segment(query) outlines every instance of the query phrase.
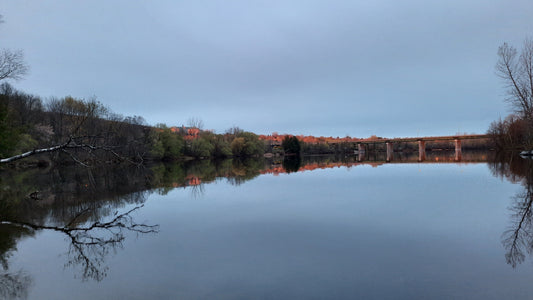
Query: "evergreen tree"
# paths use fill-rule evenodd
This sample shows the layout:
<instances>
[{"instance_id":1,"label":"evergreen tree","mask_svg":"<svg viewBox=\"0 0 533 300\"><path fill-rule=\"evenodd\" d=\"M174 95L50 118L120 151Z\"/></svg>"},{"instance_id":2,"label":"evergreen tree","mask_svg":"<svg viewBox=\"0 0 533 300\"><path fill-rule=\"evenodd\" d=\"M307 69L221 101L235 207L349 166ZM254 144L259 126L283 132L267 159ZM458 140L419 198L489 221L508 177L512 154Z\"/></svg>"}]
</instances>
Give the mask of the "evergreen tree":
<instances>
[{"instance_id":1,"label":"evergreen tree","mask_svg":"<svg viewBox=\"0 0 533 300\"><path fill-rule=\"evenodd\" d=\"M286 136L283 140L282 142L282 146L286 154L295 154L299 155L300 153L301 148L300 143L297 137L293 136L289 137L290 136Z\"/></svg>"}]
</instances>

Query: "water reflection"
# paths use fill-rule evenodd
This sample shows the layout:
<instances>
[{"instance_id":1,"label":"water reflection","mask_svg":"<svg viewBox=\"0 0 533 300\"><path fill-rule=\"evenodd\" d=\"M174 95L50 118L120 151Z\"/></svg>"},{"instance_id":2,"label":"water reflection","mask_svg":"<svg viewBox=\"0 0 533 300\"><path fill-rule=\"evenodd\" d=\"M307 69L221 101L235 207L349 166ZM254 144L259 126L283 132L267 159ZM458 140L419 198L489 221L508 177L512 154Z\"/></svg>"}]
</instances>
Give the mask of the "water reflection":
<instances>
[{"instance_id":1,"label":"water reflection","mask_svg":"<svg viewBox=\"0 0 533 300\"><path fill-rule=\"evenodd\" d=\"M5 171L0 178L2 192L0 196L0 260L4 272L0 284L6 283L8 287L4 288L0 286L0 295L5 292L5 298L17 298L16 294L23 294L31 278L22 272L9 272L9 259L17 250L16 245L22 239L33 236L39 231L53 231L63 234L68 242L65 267L77 269L83 281L89 279L101 281L106 275L105 257L122 247L128 231L140 234L157 233L158 225L149 225L136 222L133 214L143 206L149 181L149 170L142 168L127 168L115 170L109 169L65 168L60 169L30 170L26 172L16 171ZM127 204L136 206L123 213L119 213Z\"/></svg>"},{"instance_id":2,"label":"water reflection","mask_svg":"<svg viewBox=\"0 0 533 300\"><path fill-rule=\"evenodd\" d=\"M159 225L150 225L138 223L133 218L132 213L144 205L140 205L133 208L124 213L119 214L116 211L114 215L109 221L98 221L83 225L79 224L80 220L84 218L92 213L90 209L86 209L81 211L71 220L66 224L61 226L41 225L33 223L17 221L2 221L3 228L19 228L32 233L41 230L46 230L58 232L65 235L65 239L69 241L69 248L67 252L67 260L65 267L79 268L82 280L92 279L100 282L106 276L108 268L105 264L105 259L110 253L114 253L118 249L122 248L127 232L133 232L138 234L157 233ZM2 253L1 252L3 269L8 270L8 258L14 247ZM20 276L8 276L5 278L23 278Z\"/></svg>"},{"instance_id":3,"label":"water reflection","mask_svg":"<svg viewBox=\"0 0 533 300\"><path fill-rule=\"evenodd\" d=\"M107 275L106 257L123 247L123 243L129 233L144 234L158 232L158 226L136 222L133 215L142 208L150 193L158 193L163 195L176 188L188 188L199 198L203 192L203 185L225 177L232 185L239 185L258 176L268 164L264 159L249 160L202 161L152 165L147 167L129 166L91 169L74 167L22 170L3 170L0 175L0 261L4 272L0 280L1 292L13 299L15 293L23 295L24 289L17 287L27 286L31 279L22 272L10 272L9 261L13 253L17 252L17 244L23 239L34 236L37 231L51 231L63 234L68 242L65 267L75 268L82 280L102 280ZM124 211L126 207L134 207Z\"/></svg>"},{"instance_id":4,"label":"water reflection","mask_svg":"<svg viewBox=\"0 0 533 300\"><path fill-rule=\"evenodd\" d=\"M520 183L524 188L511 197L512 202L510 206L511 215L511 219L509 227L502 235L502 243L507 251L505 256L506 262L514 268L525 260L527 252L529 254L533 253L533 214L532 210L533 196L533 160L522 158L514 153L506 153L499 156L497 160L489 164L490 168L494 175L508 180L514 183Z\"/></svg>"},{"instance_id":5,"label":"water reflection","mask_svg":"<svg viewBox=\"0 0 533 300\"><path fill-rule=\"evenodd\" d=\"M108 268L105 264L105 259L108 254L122 247L125 236L125 232L133 232L141 234L154 233L158 233L158 225L149 225L136 223L131 214L143 206L143 205L133 208L122 214L117 213L112 219L106 222L99 221L83 226L79 225L75 225L85 214L90 214L90 210L83 210L67 224L63 226L52 226L38 225L24 222L6 221L3 223L5 224L27 228L31 230L48 230L58 232L64 234L66 239L70 242L69 249L67 253L68 261L65 266L72 267L80 267L83 280L92 279L99 281L103 279L106 275Z\"/></svg>"},{"instance_id":6,"label":"water reflection","mask_svg":"<svg viewBox=\"0 0 533 300\"><path fill-rule=\"evenodd\" d=\"M258 176L265 174L277 175L287 173L309 171L329 168L367 166L377 167L388 164L403 163L420 163L426 164L441 163L456 163L453 151L428 152L428 160L420 162L416 153L395 153L395 160L389 163L379 157L380 153L376 153L376 161L369 158L364 162L360 162L357 156L309 156L303 157L293 156L282 159L265 159L261 158L247 159L232 159L216 161L208 160L161 164L150 166L149 182L148 186L163 195L176 188L191 188L192 196L201 195L202 191L201 186L219 180L224 180L233 185L239 185ZM464 152L461 164L486 162L493 159L491 152Z\"/></svg>"},{"instance_id":7,"label":"water reflection","mask_svg":"<svg viewBox=\"0 0 533 300\"><path fill-rule=\"evenodd\" d=\"M6 272L0 275L0 298L5 299L26 299L28 296L29 288L32 282L32 278L26 274L22 270L17 272L11 273Z\"/></svg>"},{"instance_id":8,"label":"water reflection","mask_svg":"<svg viewBox=\"0 0 533 300\"><path fill-rule=\"evenodd\" d=\"M243 160L239 159L217 160L207 160L173 163L159 164L151 166L150 183L151 187L156 190L159 194L165 195L174 188L187 187L194 187L213 182L219 179L226 179L231 185L239 185L260 175L262 170L268 167L268 162L261 158Z\"/></svg>"},{"instance_id":9,"label":"water reflection","mask_svg":"<svg viewBox=\"0 0 533 300\"><path fill-rule=\"evenodd\" d=\"M366 156L365 161L360 161L357 156L330 156L288 157L282 160L269 160L223 161L219 162L205 161L198 163L171 166L165 165L165 172L155 174L155 176L164 178L157 183L166 191L178 187L193 187L192 192L197 197L201 196L203 192L202 185L214 181L218 178L225 178L230 184L239 185L262 174L271 174L275 175L342 167L350 168L367 165L377 167L388 164L408 163L429 164L457 163L454 151L434 151L426 153L426 161L420 162L417 153L395 153L395 160L387 163L385 153L372 153L373 157ZM475 151L464 151L462 155L460 164L479 163L487 163L493 175L510 181L514 183L520 183L525 187L522 191L511 197L511 220L509 228L502 234L502 242L506 250L505 258L508 264L514 267L523 262L527 253L533 253L533 214L532 210L533 198L533 160L527 160L514 154L497 155L493 152Z\"/></svg>"},{"instance_id":10,"label":"water reflection","mask_svg":"<svg viewBox=\"0 0 533 300\"><path fill-rule=\"evenodd\" d=\"M289 156L284 158L283 163L282 165L286 173L296 172L299 170L302 163L302 160L300 156Z\"/></svg>"},{"instance_id":11,"label":"water reflection","mask_svg":"<svg viewBox=\"0 0 533 300\"><path fill-rule=\"evenodd\" d=\"M9 259L17 250L17 243L41 230L53 231L62 234L68 242L65 266L76 269L81 280L104 280L108 271L105 259L117 250L122 248L129 233L158 233L157 225L142 224L134 219L135 213L139 211L151 193L166 194L174 189L187 188L193 197L201 197L205 191L204 185L223 180L233 185L240 185L263 174L277 175L295 172L302 172L339 167L356 168L360 166L378 167L395 163L455 163L454 151L428 152L425 162L419 162L417 154L395 153L394 161L388 163L377 153L374 161L368 156L363 163L355 156L341 156L291 158L286 160L264 159L183 162L142 167L102 168L97 169L79 168L47 169L23 171L4 171L0 176L0 258L4 272L0 280L0 298L17 294L23 296L31 284L31 277L22 271L9 270ZM531 209L533 176L532 165L514 157L493 161L490 153L480 152L463 152L461 164L488 162L494 175L504 177L514 182L522 182L525 188L523 193L517 194L513 200L512 226L502 239L508 253L506 257L509 264L515 266L525 260L525 253L533 252L533 219Z\"/></svg>"},{"instance_id":12,"label":"water reflection","mask_svg":"<svg viewBox=\"0 0 533 300\"><path fill-rule=\"evenodd\" d=\"M32 277L21 270L15 271L10 270L8 260L13 255L16 250L16 244L18 240L24 236L31 236L33 235L31 231L25 228L21 228L17 226L4 225L0 225L0 263L2 270L0 274L0 299L23 299L27 298L28 290L32 283Z\"/></svg>"}]
</instances>

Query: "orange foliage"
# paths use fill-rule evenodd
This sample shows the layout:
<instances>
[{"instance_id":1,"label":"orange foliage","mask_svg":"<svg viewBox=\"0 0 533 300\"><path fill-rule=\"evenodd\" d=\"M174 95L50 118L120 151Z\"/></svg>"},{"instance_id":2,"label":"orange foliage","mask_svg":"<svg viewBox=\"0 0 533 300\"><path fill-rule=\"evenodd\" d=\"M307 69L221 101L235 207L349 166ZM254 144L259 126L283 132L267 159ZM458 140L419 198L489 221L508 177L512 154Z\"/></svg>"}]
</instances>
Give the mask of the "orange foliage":
<instances>
[{"instance_id":1,"label":"orange foliage","mask_svg":"<svg viewBox=\"0 0 533 300\"><path fill-rule=\"evenodd\" d=\"M196 176L192 175L190 175L185 178L188 179L188 184L189 186L193 186L200 185L202 182L200 178Z\"/></svg>"},{"instance_id":2,"label":"orange foliage","mask_svg":"<svg viewBox=\"0 0 533 300\"><path fill-rule=\"evenodd\" d=\"M312 171L318 169L326 169L333 168L348 167L348 168L360 165L367 164L374 165L371 163L359 163L327 162L323 162L319 163L311 163L301 166L298 170L298 172L308 171ZM287 173L283 167L279 165L275 165L269 169L265 169L260 171L261 174L272 174L276 176L280 174Z\"/></svg>"},{"instance_id":3,"label":"orange foliage","mask_svg":"<svg viewBox=\"0 0 533 300\"><path fill-rule=\"evenodd\" d=\"M198 138L200 133L200 129L192 127L193 128L187 128L183 126L181 127L171 127L170 130L175 133L183 134L184 135L184 139L188 140L192 140Z\"/></svg>"},{"instance_id":4,"label":"orange foliage","mask_svg":"<svg viewBox=\"0 0 533 300\"><path fill-rule=\"evenodd\" d=\"M352 138L348 136L343 138L337 137L322 137L324 136L319 137L311 136L297 135L298 140L305 143L312 144L327 143L332 144L346 142L356 142L361 140L357 138ZM271 134L273 135L260 135L259 138L261 140L270 142L271 145L281 145L282 140L286 137L292 137L295 135L285 134L280 135L276 133Z\"/></svg>"}]
</instances>

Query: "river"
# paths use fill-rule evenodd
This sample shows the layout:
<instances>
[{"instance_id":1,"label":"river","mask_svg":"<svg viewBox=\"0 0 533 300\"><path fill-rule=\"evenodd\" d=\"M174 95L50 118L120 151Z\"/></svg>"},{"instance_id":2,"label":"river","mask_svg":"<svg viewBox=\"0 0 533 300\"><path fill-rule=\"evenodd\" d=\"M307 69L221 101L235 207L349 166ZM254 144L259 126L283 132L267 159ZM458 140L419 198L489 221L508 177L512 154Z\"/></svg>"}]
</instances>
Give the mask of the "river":
<instances>
[{"instance_id":1,"label":"river","mask_svg":"<svg viewBox=\"0 0 533 300\"><path fill-rule=\"evenodd\" d=\"M533 215L531 211L533 176L533 163L516 156L507 156L497 160L492 153L464 153L460 162L453 161L453 153L432 153L424 163L399 155L390 164L379 160L359 162L356 157L314 157L284 161L258 159L196 162L92 169L77 167L3 171L0 175L2 193L0 199L0 298L15 299L441 299L531 299L533 295L533 266L530 252L533 246Z\"/></svg>"}]
</instances>

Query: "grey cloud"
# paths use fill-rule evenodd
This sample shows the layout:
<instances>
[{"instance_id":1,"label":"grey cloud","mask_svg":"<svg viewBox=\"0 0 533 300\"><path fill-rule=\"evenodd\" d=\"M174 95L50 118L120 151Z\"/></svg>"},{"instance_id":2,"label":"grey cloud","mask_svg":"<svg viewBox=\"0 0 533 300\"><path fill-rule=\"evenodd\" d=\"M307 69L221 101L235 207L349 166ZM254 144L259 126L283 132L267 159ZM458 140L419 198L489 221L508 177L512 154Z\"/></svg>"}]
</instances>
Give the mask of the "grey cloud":
<instances>
[{"instance_id":1,"label":"grey cloud","mask_svg":"<svg viewBox=\"0 0 533 300\"><path fill-rule=\"evenodd\" d=\"M423 1L165 1L150 2L120 1L62 2L7 1L0 12L7 22L0 26L0 43L5 47L24 48L32 73L26 80L16 83L17 87L41 95L88 97L94 95L120 113L142 115L152 123L164 122L170 125L181 125L191 116L201 116L206 126L221 131L234 124L259 133L268 133L272 131L324 135L366 136L372 134L387 136L412 136L416 127L421 135L453 134L457 131L484 132L491 120L506 114L500 85L493 73L497 47L505 40L518 45L533 29L530 19L533 8L527 1L449 1L434 3Z\"/></svg>"}]
</instances>

